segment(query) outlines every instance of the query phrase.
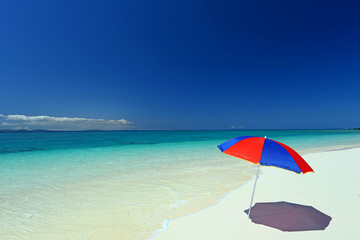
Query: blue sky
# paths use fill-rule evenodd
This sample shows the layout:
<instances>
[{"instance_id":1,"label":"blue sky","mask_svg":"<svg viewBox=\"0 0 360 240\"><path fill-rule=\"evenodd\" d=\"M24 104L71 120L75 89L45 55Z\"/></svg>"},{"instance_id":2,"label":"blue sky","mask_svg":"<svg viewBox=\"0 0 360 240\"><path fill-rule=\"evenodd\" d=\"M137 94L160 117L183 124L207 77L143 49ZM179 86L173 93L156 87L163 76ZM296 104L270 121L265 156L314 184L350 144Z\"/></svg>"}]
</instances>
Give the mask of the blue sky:
<instances>
[{"instance_id":1,"label":"blue sky","mask_svg":"<svg viewBox=\"0 0 360 240\"><path fill-rule=\"evenodd\" d=\"M199 1L195 0L169 1L143 1L139 0L123 1L28 1L4 0L0 4L0 129L17 128L80 129L87 128L110 129L224 129L239 128L243 129L272 128L347 128L360 127L359 95L360 83L360 1L238 1Z\"/></svg>"}]
</instances>

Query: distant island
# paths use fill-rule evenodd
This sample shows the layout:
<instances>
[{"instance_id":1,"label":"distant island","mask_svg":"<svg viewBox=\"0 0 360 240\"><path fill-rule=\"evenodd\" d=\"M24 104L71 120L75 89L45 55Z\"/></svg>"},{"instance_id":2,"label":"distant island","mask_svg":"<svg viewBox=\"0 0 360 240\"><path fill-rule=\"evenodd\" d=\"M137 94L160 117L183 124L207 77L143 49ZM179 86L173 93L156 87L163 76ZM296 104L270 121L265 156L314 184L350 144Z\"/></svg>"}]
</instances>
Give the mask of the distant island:
<instances>
[{"instance_id":1,"label":"distant island","mask_svg":"<svg viewBox=\"0 0 360 240\"><path fill-rule=\"evenodd\" d=\"M109 131L107 130L96 130L98 129L90 130L54 130L36 129L32 130L24 129L12 130L14 129L3 129L5 130L0 130L0 133L25 133L48 132L98 132Z\"/></svg>"},{"instance_id":2,"label":"distant island","mask_svg":"<svg viewBox=\"0 0 360 240\"><path fill-rule=\"evenodd\" d=\"M38 129L34 130L20 129L16 130L8 129L3 129L5 130L0 130L0 133L20 133L35 132L53 132L50 130Z\"/></svg>"}]
</instances>

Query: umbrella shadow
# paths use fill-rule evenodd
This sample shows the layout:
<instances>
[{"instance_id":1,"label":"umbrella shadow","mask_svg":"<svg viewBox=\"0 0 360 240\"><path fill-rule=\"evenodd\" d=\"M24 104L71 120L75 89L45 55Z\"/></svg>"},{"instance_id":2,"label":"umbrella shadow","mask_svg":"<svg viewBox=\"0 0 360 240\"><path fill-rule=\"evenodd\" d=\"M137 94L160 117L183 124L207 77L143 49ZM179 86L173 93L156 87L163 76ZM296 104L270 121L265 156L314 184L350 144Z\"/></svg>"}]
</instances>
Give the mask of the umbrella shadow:
<instances>
[{"instance_id":1,"label":"umbrella shadow","mask_svg":"<svg viewBox=\"0 0 360 240\"><path fill-rule=\"evenodd\" d=\"M329 224L332 218L329 216L310 206L301 205L282 201L282 202L257 203L251 208L250 219L255 223L264 225L284 231L303 231L320 230L324 230ZM248 215L249 208L244 212Z\"/></svg>"}]
</instances>

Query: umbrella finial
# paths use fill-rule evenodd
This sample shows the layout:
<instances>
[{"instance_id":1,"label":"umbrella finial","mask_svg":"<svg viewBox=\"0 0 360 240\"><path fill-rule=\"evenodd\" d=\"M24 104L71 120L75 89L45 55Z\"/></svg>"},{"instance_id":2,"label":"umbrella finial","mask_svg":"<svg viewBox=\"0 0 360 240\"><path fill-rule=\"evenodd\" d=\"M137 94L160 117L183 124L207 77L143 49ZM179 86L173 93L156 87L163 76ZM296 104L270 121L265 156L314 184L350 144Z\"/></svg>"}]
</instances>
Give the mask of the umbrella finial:
<instances>
[{"instance_id":1,"label":"umbrella finial","mask_svg":"<svg viewBox=\"0 0 360 240\"><path fill-rule=\"evenodd\" d=\"M267 138L267 136L264 137Z\"/></svg>"}]
</instances>

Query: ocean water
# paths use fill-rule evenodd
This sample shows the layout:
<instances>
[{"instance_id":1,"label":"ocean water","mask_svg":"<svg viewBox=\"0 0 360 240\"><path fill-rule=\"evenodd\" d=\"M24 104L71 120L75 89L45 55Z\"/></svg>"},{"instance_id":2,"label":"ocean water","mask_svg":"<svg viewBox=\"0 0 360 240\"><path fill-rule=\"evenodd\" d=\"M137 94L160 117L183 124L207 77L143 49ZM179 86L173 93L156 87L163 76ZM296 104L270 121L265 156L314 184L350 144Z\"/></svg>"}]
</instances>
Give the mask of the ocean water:
<instances>
[{"instance_id":1,"label":"ocean water","mask_svg":"<svg viewBox=\"0 0 360 240\"><path fill-rule=\"evenodd\" d=\"M107 132L66 132L0 133L0 239L104 239L142 240L149 239L170 220L195 212L214 204L228 192L235 189L251 179L256 172L255 165L223 154L215 147L228 139L239 136L264 136L284 143L293 148L306 159L306 153L354 147L360 147L360 131L344 130L251 130L247 131L129 131Z\"/></svg>"}]
</instances>

